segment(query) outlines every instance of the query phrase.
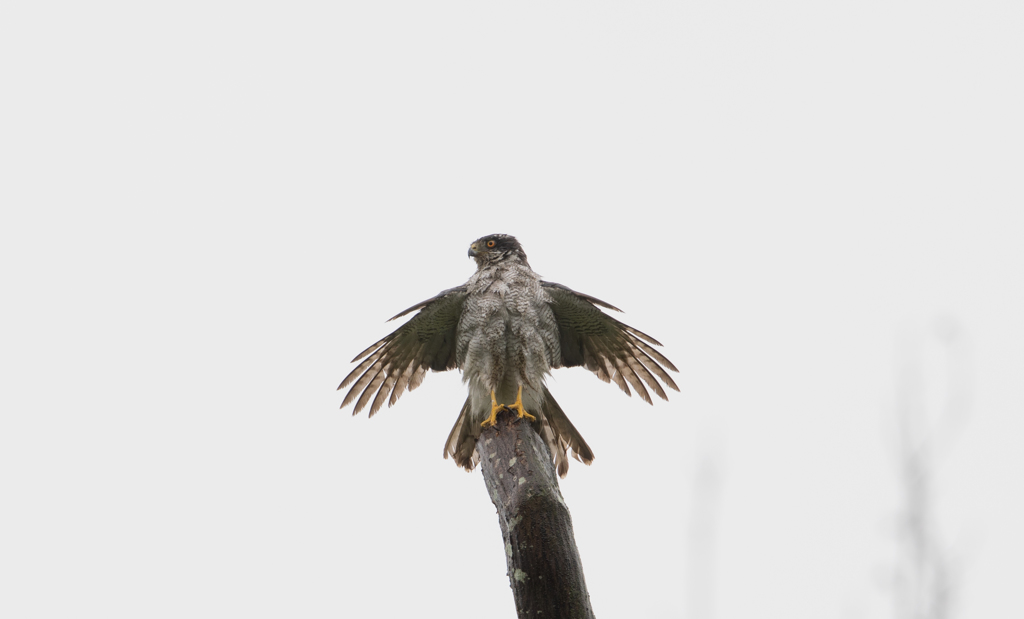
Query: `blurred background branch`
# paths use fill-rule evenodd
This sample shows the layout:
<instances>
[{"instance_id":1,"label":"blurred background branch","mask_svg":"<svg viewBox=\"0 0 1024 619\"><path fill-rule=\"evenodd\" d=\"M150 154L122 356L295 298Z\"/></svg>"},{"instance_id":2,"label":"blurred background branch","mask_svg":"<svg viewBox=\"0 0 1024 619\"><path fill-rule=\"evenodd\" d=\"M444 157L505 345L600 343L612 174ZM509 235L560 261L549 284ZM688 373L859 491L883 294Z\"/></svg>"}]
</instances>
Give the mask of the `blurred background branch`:
<instances>
[{"instance_id":1,"label":"blurred background branch","mask_svg":"<svg viewBox=\"0 0 1024 619\"><path fill-rule=\"evenodd\" d=\"M948 453L968 414L970 398L967 346L959 322L950 318L936 320L930 333L924 337L904 337L900 344L900 359L896 389L895 426L895 451L901 507L898 516L898 549L892 583L894 617L898 619L949 619L953 616L960 572L940 532L936 495L939 461Z\"/></svg>"}]
</instances>

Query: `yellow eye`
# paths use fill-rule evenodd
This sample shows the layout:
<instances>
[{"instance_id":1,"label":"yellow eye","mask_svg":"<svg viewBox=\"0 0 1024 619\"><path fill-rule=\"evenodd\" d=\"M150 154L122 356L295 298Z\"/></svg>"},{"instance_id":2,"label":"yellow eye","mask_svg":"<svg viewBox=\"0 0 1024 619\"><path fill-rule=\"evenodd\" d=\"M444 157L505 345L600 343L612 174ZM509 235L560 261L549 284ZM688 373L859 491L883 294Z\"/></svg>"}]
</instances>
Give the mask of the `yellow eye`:
<instances>
[{"instance_id":1,"label":"yellow eye","mask_svg":"<svg viewBox=\"0 0 1024 619\"><path fill-rule=\"evenodd\" d=\"M496 244L494 240L488 240L486 244L488 248L493 248L495 245Z\"/></svg>"}]
</instances>

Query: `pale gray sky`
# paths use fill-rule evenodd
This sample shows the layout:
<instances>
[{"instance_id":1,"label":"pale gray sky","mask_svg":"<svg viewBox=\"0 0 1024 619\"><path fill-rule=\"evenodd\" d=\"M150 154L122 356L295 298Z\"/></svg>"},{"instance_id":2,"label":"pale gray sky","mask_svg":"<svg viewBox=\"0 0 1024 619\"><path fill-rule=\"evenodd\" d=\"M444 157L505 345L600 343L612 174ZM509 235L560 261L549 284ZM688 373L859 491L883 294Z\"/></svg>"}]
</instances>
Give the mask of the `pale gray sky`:
<instances>
[{"instance_id":1,"label":"pale gray sky","mask_svg":"<svg viewBox=\"0 0 1024 619\"><path fill-rule=\"evenodd\" d=\"M898 499L892 416L902 341L920 342L930 395L942 386L932 328L955 320L965 336L973 408L938 468L938 518L961 567L960 617L1020 616L1024 378L1024 120L1024 10L1019 3L560 3L207 3L10 3L0 8L0 284L3 288L0 463L0 615L7 617L270 617L515 616L496 516L479 478L442 459L443 443L465 396L458 374L430 374L420 388L371 420L337 410L343 395L334 391L352 356L395 327L384 319L470 276L467 243L492 231L516 234L539 274L624 308L622 320L662 340L682 391L651 407L578 369L557 371L548 386L598 456L590 468L574 461L561 488L570 506L595 612L602 617L684 617L694 481L709 456L720 471L713 554L714 617L886 618Z\"/></svg>"}]
</instances>

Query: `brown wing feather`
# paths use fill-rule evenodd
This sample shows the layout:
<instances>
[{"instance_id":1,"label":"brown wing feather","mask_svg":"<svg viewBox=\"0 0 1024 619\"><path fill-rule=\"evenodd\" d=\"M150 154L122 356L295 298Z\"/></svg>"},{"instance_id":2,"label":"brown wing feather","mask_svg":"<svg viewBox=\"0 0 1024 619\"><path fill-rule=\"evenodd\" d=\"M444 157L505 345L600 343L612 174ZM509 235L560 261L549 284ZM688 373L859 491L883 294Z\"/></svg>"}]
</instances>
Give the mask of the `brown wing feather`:
<instances>
[{"instance_id":1,"label":"brown wing feather","mask_svg":"<svg viewBox=\"0 0 1024 619\"><path fill-rule=\"evenodd\" d=\"M467 293L464 286L447 290L402 312L391 319L419 310L409 321L356 356L353 362L363 359L342 381L338 389L354 384L343 399L342 408L355 401L354 415L370 404L370 416L374 415L384 404L393 405L405 391L415 389L423 379L426 370L442 371L456 368L455 334Z\"/></svg>"},{"instance_id":2,"label":"brown wing feather","mask_svg":"<svg viewBox=\"0 0 1024 619\"><path fill-rule=\"evenodd\" d=\"M668 399L662 383L672 389L680 390L665 370L678 371L672 363L652 346L662 346L656 339L605 314L596 305L612 309L616 308L593 297L576 292L560 284L541 282L551 300L550 304L559 328L561 358L554 367L566 367L583 366L605 382L615 382L627 395L631 394L630 385L646 403L653 403L645 384L664 400Z\"/></svg>"}]
</instances>

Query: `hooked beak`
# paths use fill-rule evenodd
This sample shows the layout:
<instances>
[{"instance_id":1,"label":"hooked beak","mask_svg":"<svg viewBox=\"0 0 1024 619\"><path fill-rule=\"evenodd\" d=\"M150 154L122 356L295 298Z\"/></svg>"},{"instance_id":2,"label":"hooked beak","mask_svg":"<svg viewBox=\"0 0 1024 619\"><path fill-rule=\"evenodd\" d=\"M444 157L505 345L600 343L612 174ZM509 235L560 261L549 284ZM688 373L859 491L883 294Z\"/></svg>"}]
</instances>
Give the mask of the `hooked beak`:
<instances>
[{"instance_id":1,"label":"hooked beak","mask_svg":"<svg viewBox=\"0 0 1024 619\"><path fill-rule=\"evenodd\" d=\"M476 245L474 242L469 248L468 253L468 257L473 258L477 257L478 253L476 249Z\"/></svg>"}]
</instances>

